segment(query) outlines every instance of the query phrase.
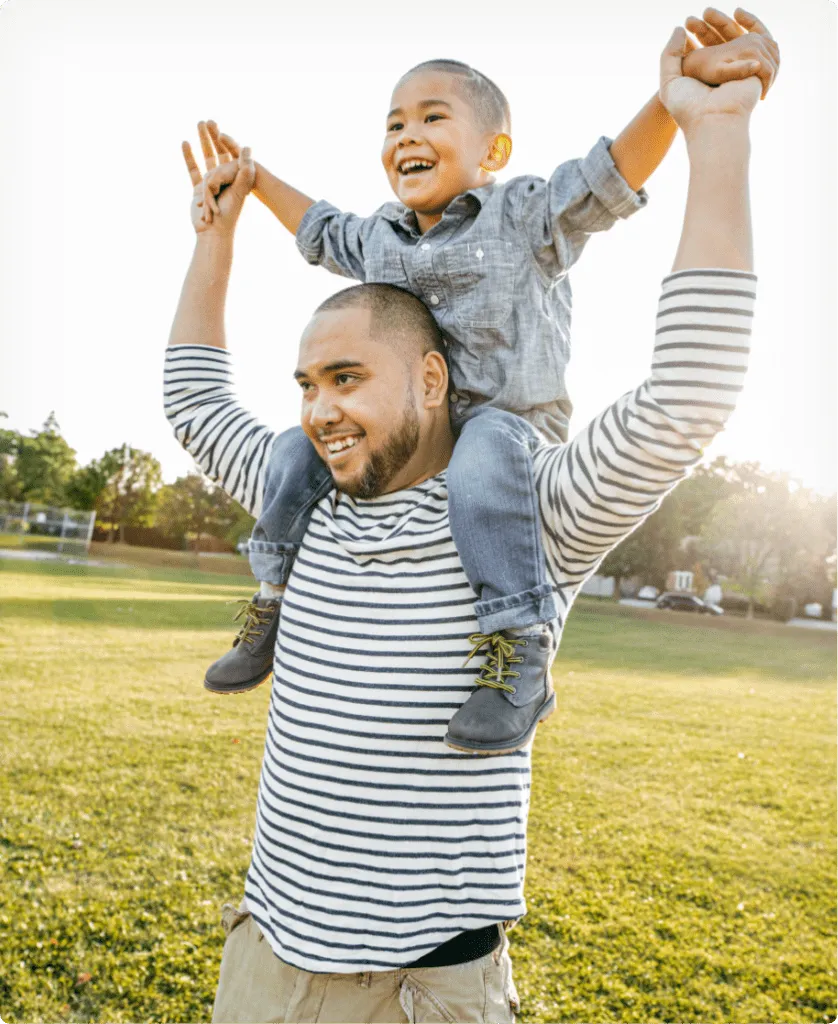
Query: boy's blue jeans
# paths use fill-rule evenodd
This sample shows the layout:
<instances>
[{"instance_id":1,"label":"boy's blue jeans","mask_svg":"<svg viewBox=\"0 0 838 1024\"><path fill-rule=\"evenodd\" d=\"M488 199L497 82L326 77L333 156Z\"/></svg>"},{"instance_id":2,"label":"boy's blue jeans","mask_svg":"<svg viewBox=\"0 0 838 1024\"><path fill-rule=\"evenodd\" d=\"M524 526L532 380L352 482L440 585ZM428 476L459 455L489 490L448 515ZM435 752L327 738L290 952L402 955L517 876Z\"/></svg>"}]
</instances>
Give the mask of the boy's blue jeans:
<instances>
[{"instance_id":1,"label":"boy's blue jeans","mask_svg":"<svg viewBox=\"0 0 838 1024\"><path fill-rule=\"evenodd\" d=\"M541 439L524 419L494 407L480 406L462 423L447 473L451 532L465 572L479 598L474 605L481 633L489 633L508 628L520 628L552 620L557 615L552 589L547 579L531 454ZM250 543L250 563L255 578L278 586L286 583L316 503L334 487L331 474L300 427L280 433L274 443L266 473L262 512L254 528Z\"/></svg>"}]
</instances>

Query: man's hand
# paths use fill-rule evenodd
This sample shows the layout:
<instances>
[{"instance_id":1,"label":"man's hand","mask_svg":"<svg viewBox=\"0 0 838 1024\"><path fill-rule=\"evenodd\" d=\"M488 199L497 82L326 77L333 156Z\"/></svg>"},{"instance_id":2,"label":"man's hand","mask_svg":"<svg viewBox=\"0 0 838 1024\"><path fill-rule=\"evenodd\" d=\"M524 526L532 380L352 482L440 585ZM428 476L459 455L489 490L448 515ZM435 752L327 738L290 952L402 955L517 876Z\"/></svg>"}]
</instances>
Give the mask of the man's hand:
<instances>
[{"instance_id":1,"label":"man's hand","mask_svg":"<svg viewBox=\"0 0 838 1024\"><path fill-rule=\"evenodd\" d=\"M202 175L188 142L182 144L183 155L193 186L191 217L193 226L198 235L212 232L218 235L231 236L245 200L255 181L255 168L249 147L244 147L234 156L224 144L216 130L214 139L206 122L199 122L198 129L207 175ZM206 191L204 181L215 174L216 191Z\"/></svg>"},{"instance_id":2,"label":"man's hand","mask_svg":"<svg viewBox=\"0 0 838 1024\"><path fill-rule=\"evenodd\" d=\"M753 15L740 8L734 12L734 19L713 8L707 8L702 19L691 17L687 19L686 27L702 44L702 50L689 47L682 64L682 74L699 80L709 85L715 85L756 75L762 83L762 98L764 99L778 72L780 59L777 43L763 23Z\"/></svg>"},{"instance_id":3,"label":"man's hand","mask_svg":"<svg viewBox=\"0 0 838 1024\"><path fill-rule=\"evenodd\" d=\"M660 100L687 137L701 121L721 115L738 118L747 121L761 94L762 85L759 79L753 76L739 80L729 81L717 87L712 87L682 74L682 60L691 47L685 29L678 27L674 31L661 55Z\"/></svg>"}]
</instances>

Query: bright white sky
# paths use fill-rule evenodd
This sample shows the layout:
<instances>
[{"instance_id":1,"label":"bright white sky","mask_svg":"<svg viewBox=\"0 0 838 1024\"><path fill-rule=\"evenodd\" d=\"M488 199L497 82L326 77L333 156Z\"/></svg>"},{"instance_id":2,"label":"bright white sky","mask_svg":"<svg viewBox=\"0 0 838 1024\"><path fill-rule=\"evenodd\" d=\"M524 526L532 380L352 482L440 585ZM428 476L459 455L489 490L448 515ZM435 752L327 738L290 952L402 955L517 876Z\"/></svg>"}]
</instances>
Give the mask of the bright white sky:
<instances>
[{"instance_id":1,"label":"bright white sky","mask_svg":"<svg viewBox=\"0 0 838 1024\"><path fill-rule=\"evenodd\" d=\"M496 79L512 102L515 150L508 174L548 173L564 159L583 154L600 134L615 135L656 89L658 54L675 23L698 11L668 0L570 5L529 0L469 4L440 0L386 5L376 0L314 0L294 5L266 0L147 0L143 4L96 0L0 0L0 408L19 431L39 427L52 408L82 463L124 442L153 452L170 480L192 466L172 438L161 410L161 358L193 240L188 214L190 189L179 148L199 118L213 117L270 169L312 196L367 214L391 196L378 157L391 86L406 67L439 55L466 60ZM829 0L760 0L758 11L782 45L783 67L775 91L754 115L752 181L760 296L753 361L744 398L728 431L711 450L790 472L826 493L835 490L836 188L836 6ZM651 350L658 284L674 258L685 194L687 165L681 139L649 184L649 208L590 243L572 277L575 301L570 389L575 403L574 432L605 404L645 377ZM288 234L254 198L242 216L228 317L228 344L236 356L242 399L264 420L281 429L297 421L299 392L291 377L300 332L318 301L349 282L305 265Z\"/></svg>"}]
</instances>

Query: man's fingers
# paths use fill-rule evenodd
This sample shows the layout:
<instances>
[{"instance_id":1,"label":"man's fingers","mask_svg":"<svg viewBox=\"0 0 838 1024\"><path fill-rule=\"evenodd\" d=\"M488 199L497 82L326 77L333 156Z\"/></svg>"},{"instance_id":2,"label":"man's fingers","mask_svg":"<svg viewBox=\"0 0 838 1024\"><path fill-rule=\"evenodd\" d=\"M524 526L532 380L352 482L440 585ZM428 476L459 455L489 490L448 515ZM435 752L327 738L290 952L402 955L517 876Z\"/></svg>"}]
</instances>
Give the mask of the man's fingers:
<instances>
[{"instance_id":1,"label":"man's fingers","mask_svg":"<svg viewBox=\"0 0 838 1024\"><path fill-rule=\"evenodd\" d=\"M682 76L682 59L686 51L687 35L684 29L679 26L674 29L663 50L660 61L660 70L661 90L673 80Z\"/></svg>"},{"instance_id":2,"label":"man's fingers","mask_svg":"<svg viewBox=\"0 0 838 1024\"><path fill-rule=\"evenodd\" d=\"M241 149L236 141L232 137L225 133L221 133L220 138L233 158L238 159L241 153Z\"/></svg>"},{"instance_id":3,"label":"man's fingers","mask_svg":"<svg viewBox=\"0 0 838 1024\"><path fill-rule=\"evenodd\" d=\"M773 42L773 38L770 32L761 20L749 12L741 8L737 8L734 13L734 16L739 25L748 31L757 33L765 37Z\"/></svg>"},{"instance_id":4,"label":"man's fingers","mask_svg":"<svg viewBox=\"0 0 838 1024\"><path fill-rule=\"evenodd\" d=\"M182 151L184 158L193 186L199 185L202 180L202 176L195 159L189 142L185 141L182 144Z\"/></svg>"},{"instance_id":5,"label":"man's fingers","mask_svg":"<svg viewBox=\"0 0 838 1024\"><path fill-rule=\"evenodd\" d=\"M690 32L694 34L703 47L707 47L720 44L725 41L714 28L698 18L691 16L686 20L686 27Z\"/></svg>"},{"instance_id":6,"label":"man's fingers","mask_svg":"<svg viewBox=\"0 0 838 1024\"><path fill-rule=\"evenodd\" d=\"M218 155L220 163L232 161L233 157L220 132L216 122L209 120L207 126L211 138Z\"/></svg>"},{"instance_id":7,"label":"man's fingers","mask_svg":"<svg viewBox=\"0 0 838 1024\"><path fill-rule=\"evenodd\" d=\"M704 11L703 17L704 21L714 29L720 35L723 40L728 41L737 38L744 33L744 29L734 20L715 8L709 7Z\"/></svg>"},{"instance_id":8,"label":"man's fingers","mask_svg":"<svg viewBox=\"0 0 838 1024\"><path fill-rule=\"evenodd\" d=\"M206 122L202 121L198 125L198 131L205 163L208 170L214 169L217 165L216 153L209 132Z\"/></svg>"}]
</instances>

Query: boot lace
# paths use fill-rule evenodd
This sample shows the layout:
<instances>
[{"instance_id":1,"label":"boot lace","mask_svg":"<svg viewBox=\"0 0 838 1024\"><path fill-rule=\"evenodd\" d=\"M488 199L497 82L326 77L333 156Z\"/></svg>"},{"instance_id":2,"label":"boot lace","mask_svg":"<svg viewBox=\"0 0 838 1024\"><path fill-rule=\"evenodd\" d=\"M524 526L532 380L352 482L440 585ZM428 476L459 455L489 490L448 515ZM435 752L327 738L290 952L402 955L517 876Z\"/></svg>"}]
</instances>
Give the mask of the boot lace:
<instances>
[{"instance_id":1,"label":"boot lace","mask_svg":"<svg viewBox=\"0 0 838 1024\"><path fill-rule=\"evenodd\" d=\"M253 600L242 599L228 603L242 606L234 617L233 622L245 616L245 620L234 642L234 646L240 643L254 643L256 638L264 635L264 630L256 627L268 625L272 614L270 609L260 607Z\"/></svg>"},{"instance_id":2,"label":"boot lace","mask_svg":"<svg viewBox=\"0 0 838 1024\"><path fill-rule=\"evenodd\" d=\"M464 664L468 663L481 649L486 648L486 660L475 680L478 685L500 689L513 694L517 691L514 686L507 684L507 678L520 678L520 673L508 666L523 662L524 658L517 655L516 646L527 646L527 640L505 636L501 631L490 634L475 633L468 637L470 643L474 645Z\"/></svg>"}]
</instances>

